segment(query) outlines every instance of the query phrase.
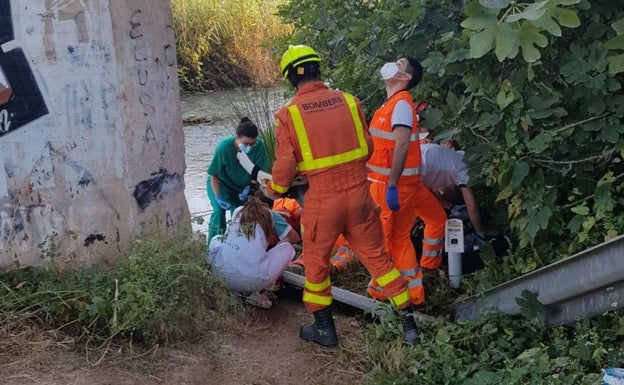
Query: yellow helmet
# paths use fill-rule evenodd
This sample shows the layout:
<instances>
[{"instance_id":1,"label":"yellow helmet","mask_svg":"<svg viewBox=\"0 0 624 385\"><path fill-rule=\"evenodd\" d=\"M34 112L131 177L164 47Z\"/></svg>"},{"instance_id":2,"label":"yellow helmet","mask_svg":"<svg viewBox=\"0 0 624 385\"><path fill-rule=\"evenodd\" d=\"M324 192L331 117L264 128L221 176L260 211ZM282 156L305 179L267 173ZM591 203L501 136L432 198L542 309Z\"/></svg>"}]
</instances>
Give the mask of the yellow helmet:
<instances>
[{"instance_id":1,"label":"yellow helmet","mask_svg":"<svg viewBox=\"0 0 624 385\"><path fill-rule=\"evenodd\" d=\"M320 63L321 59L314 49L306 45L290 45L288 49L284 54L281 59L280 66L284 79L288 78L289 72L292 69L304 63L309 62L316 62Z\"/></svg>"}]
</instances>

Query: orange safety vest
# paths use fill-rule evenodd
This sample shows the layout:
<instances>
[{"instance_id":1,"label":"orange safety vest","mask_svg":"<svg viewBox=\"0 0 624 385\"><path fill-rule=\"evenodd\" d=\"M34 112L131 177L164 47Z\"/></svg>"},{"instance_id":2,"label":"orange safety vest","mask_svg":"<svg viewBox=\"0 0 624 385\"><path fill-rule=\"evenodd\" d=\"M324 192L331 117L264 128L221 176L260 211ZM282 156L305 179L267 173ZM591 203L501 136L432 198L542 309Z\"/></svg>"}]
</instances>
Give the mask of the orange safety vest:
<instances>
[{"instance_id":1,"label":"orange safety vest","mask_svg":"<svg viewBox=\"0 0 624 385\"><path fill-rule=\"evenodd\" d=\"M347 93L327 89L319 93L319 98L294 98L292 103L286 106L285 108L292 123L291 127L297 142L300 152L296 154L297 162L297 169L300 174L305 175L315 171L365 158L370 154L365 132L365 125L360 118L358 104L355 97ZM338 114L335 116L344 116L344 108L348 109L351 117L350 121L341 123L352 125L351 129L329 132L323 129L332 125L332 114ZM274 167L273 179L270 184L271 189L276 192L282 194L288 190L289 186L281 184L281 175ZM321 110L325 113L320 120L319 113L312 113L314 109ZM282 119L281 110L276 115Z\"/></svg>"},{"instance_id":2,"label":"orange safety vest","mask_svg":"<svg viewBox=\"0 0 624 385\"><path fill-rule=\"evenodd\" d=\"M395 143L391 120L393 111L396 104L401 100L405 100L411 107L414 112L411 130L409 147L406 162L403 170L398 182L400 184L406 184L420 181L421 165L421 158L420 143L418 125L418 118L412 97L409 91L403 90L390 97L381 107L376 110L370 125L369 130L372 136L374 145L374 150L372 155L367 164L369 170L368 180L387 183L390 174L395 147Z\"/></svg>"}]
</instances>

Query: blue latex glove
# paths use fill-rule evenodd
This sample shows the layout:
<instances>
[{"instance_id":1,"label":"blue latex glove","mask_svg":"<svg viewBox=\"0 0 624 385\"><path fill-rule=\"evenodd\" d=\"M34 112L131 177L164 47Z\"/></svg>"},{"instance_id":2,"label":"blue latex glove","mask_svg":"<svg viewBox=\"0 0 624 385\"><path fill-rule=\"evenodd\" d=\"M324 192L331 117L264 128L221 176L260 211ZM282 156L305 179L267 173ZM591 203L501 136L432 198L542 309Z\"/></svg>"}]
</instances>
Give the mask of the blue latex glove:
<instances>
[{"instance_id":1,"label":"blue latex glove","mask_svg":"<svg viewBox=\"0 0 624 385\"><path fill-rule=\"evenodd\" d=\"M220 207L225 210L229 209L231 206L231 204L227 201L223 199L220 195L215 195L215 198Z\"/></svg>"},{"instance_id":2,"label":"blue latex glove","mask_svg":"<svg viewBox=\"0 0 624 385\"><path fill-rule=\"evenodd\" d=\"M388 207L393 211L397 211L401 208L400 207L398 196L398 190L396 185L392 185L394 186L389 186L387 187L386 196L386 202Z\"/></svg>"},{"instance_id":3,"label":"blue latex glove","mask_svg":"<svg viewBox=\"0 0 624 385\"><path fill-rule=\"evenodd\" d=\"M484 243L487 242L487 238L485 234L482 232L477 232L475 233L478 240L479 241Z\"/></svg>"},{"instance_id":4,"label":"blue latex glove","mask_svg":"<svg viewBox=\"0 0 624 385\"><path fill-rule=\"evenodd\" d=\"M239 200L243 202L247 201L250 191L250 186L246 186L240 194L238 194Z\"/></svg>"}]
</instances>

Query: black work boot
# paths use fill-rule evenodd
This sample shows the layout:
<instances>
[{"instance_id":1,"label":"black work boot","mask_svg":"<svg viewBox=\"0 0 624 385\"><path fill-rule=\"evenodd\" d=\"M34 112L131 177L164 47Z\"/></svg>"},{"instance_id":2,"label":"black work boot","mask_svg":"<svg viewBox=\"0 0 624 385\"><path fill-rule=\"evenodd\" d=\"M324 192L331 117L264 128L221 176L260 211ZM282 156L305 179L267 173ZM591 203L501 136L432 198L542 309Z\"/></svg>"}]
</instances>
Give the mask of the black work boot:
<instances>
[{"instance_id":1,"label":"black work boot","mask_svg":"<svg viewBox=\"0 0 624 385\"><path fill-rule=\"evenodd\" d=\"M312 324L301 325L300 330L300 338L304 340L314 342L323 346L332 347L337 345L337 336L334 321L329 307L327 307L322 310L314 312L315 322Z\"/></svg>"},{"instance_id":2,"label":"black work boot","mask_svg":"<svg viewBox=\"0 0 624 385\"><path fill-rule=\"evenodd\" d=\"M417 326L416 326L413 315L412 316L413 307L410 307L400 312L403 328L403 334L402 338L404 342L410 345L414 346L420 344L420 340Z\"/></svg>"}]
</instances>

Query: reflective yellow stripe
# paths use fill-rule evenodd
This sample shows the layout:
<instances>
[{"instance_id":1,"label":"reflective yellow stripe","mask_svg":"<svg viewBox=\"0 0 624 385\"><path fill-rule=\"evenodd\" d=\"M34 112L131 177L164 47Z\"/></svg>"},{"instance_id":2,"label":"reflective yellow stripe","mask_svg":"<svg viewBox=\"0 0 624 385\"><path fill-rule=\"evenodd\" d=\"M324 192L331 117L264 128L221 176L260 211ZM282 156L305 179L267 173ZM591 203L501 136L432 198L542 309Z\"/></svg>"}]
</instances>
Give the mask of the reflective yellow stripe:
<instances>
[{"instance_id":1,"label":"reflective yellow stripe","mask_svg":"<svg viewBox=\"0 0 624 385\"><path fill-rule=\"evenodd\" d=\"M342 93L349 107L356 130L359 146L358 148L342 153L316 159L312 156L312 151L300 111L296 105L289 106L288 110L290 114L302 153L302 161L297 164L298 171L307 171L324 168L349 162L364 157L368 155L368 147L365 137L362 123L360 119L356 100L351 94Z\"/></svg>"},{"instance_id":2,"label":"reflective yellow stripe","mask_svg":"<svg viewBox=\"0 0 624 385\"><path fill-rule=\"evenodd\" d=\"M410 299L408 291L403 291L402 293L394 297L389 298L390 303L396 307L399 308L404 304L411 300Z\"/></svg>"},{"instance_id":3,"label":"reflective yellow stripe","mask_svg":"<svg viewBox=\"0 0 624 385\"><path fill-rule=\"evenodd\" d=\"M319 292L324 290L331 286L331 281L329 276L327 279L322 282L317 284L309 282L306 278L304 285L305 289L316 292Z\"/></svg>"},{"instance_id":4,"label":"reflective yellow stripe","mask_svg":"<svg viewBox=\"0 0 624 385\"><path fill-rule=\"evenodd\" d=\"M288 187L283 186L275 184L272 180L270 183L271 188L276 192L282 194L286 193L288 189Z\"/></svg>"},{"instance_id":5,"label":"reflective yellow stripe","mask_svg":"<svg viewBox=\"0 0 624 385\"><path fill-rule=\"evenodd\" d=\"M388 284L401 276L400 272L395 268L392 269L392 270L380 277L376 278L377 283L382 287L386 286Z\"/></svg>"},{"instance_id":6,"label":"reflective yellow stripe","mask_svg":"<svg viewBox=\"0 0 624 385\"><path fill-rule=\"evenodd\" d=\"M332 297L330 296L323 296L306 292L304 292L303 299L304 302L328 306L331 305L332 301Z\"/></svg>"},{"instance_id":7,"label":"reflective yellow stripe","mask_svg":"<svg viewBox=\"0 0 624 385\"><path fill-rule=\"evenodd\" d=\"M288 107L289 112L294 125L294 127L298 140L299 145L301 149L302 154L303 162L313 159L312 155L309 141L305 131L305 126L302 117L296 103Z\"/></svg>"}]
</instances>

